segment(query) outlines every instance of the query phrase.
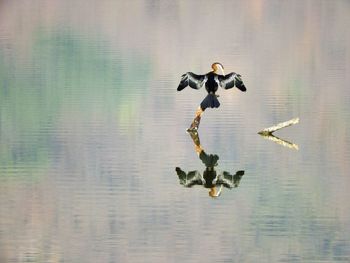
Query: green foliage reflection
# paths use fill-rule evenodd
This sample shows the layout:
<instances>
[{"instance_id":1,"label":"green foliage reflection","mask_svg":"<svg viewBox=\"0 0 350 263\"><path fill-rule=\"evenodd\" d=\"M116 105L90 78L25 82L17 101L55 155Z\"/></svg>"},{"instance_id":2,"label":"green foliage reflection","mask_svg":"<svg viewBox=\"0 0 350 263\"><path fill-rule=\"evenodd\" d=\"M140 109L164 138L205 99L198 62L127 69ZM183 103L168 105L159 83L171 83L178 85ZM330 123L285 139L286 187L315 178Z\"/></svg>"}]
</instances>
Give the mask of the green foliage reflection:
<instances>
[{"instance_id":1,"label":"green foliage reflection","mask_svg":"<svg viewBox=\"0 0 350 263\"><path fill-rule=\"evenodd\" d=\"M130 52L121 52L117 48L109 46L98 38L87 37L72 32L72 31L59 30L50 32L40 31L34 34L33 44L28 46L28 57L22 58L13 50L9 53L0 47L0 165L8 168L20 165L36 164L41 166L49 163L48 154L54 150L51 144L55 132L58 128L67 130L67 127L59 127L65 117L73 115L77 122L88 122L92 116L107 121L108 117L116 120L118 124L131 129L136 122L135 118L138 112L141 99L147 91L146 84L150 77L150 61L144 55ZM132 77L137 75L137 81Z\"/></svg>"}]
</instances>

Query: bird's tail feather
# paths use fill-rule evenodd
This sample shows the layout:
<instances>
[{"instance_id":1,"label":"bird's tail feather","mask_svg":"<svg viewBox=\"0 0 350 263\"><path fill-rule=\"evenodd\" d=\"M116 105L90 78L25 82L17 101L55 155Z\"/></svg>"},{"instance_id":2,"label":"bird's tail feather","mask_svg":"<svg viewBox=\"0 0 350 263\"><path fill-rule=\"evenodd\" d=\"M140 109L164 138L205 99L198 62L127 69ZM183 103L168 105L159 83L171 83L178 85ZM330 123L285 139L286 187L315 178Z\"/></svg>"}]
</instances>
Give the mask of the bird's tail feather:
<instances>
[{"instance_id":1,"label":"bird's tail feather","mask_svg":"<svg viewBox=\"0 0 350 263\"><path fill-rule=\"evenodd\" d=\"M218 108L220 106L220 102L218 100L216 95L214 94L208 94L201 103L200 106L201 107L203 111L207 108Z\"/></svg>"}]
</instances>

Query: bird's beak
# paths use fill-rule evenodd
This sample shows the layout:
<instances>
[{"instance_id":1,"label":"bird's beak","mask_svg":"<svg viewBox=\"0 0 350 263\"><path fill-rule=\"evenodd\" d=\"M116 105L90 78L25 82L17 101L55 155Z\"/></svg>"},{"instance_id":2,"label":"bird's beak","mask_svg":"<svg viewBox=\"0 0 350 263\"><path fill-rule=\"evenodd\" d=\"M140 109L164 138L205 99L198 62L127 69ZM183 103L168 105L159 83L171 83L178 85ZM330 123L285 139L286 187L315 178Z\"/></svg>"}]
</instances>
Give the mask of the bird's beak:
<instances>
[{"instance_id":1,"label":"bird's beak","mask_svg":"<svg viewBox=\"0 0 350 263\"><path fill-rule=\"evenodd\" d=\"M225 76L224 70L221 66L222 75Z\"/></svg>"},{"instance_id":2,"label":"bird's beak","mask_svg":"<svg viewBox=\"0 0 350 263\"><path fill-rule=\"evenodd\" d=\"M221 71L223 76L225 76L224 70L222 66L219 64L218 63L218 67L219 67Z\"/></svg>"}]
</instances>

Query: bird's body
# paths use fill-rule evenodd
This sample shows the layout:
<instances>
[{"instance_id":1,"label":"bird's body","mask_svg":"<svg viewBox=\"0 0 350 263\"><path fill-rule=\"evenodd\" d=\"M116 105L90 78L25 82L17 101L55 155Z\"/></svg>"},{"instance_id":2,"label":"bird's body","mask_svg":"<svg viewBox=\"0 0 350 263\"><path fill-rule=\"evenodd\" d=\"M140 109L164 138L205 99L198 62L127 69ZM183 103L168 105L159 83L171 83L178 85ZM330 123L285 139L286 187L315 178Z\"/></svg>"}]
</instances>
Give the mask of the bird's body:
<instances>
[{"instance_id":1,"label":"bird's body","mask_svg":"<svg viewBox=\"0 0 350 263\"><path fill-rule=\"evenodd\" d=\"M204 84L208 93L213 94L217 91L219 86L225 89L230 89L236 86L239 89L245 93L246 89L241 79L241 75L234 72L230 73L226 75L222 75L216 74L213 70L204 75L198 75L191 72L188 72L182 75L182 78L178 87L177 90L180 91L189 86L194 89L200 89Z\"/></svg>"},{"instance_id":2,"label":"bird's body","mask_svg":"<svg viewBox=\"0 0 350 263\"><path fill-rule=\"evenodd\" d=\"M205 83L205 87L208 93L211 94L215 94L215 93L218 89L219 86L217 81L218 77L218 75L212 71L206 74L207 80Z\"/></svg>"},{"instance_id":3,"label":"bird's body","mask_svg":"<svg viewBox=\"0 0 350 263\"><path fill-rule=\"evenodd\" d=\"M230 89L235 87L244 92L247 90L241 79L241 75L234 72L224 75L223 66L219 63L215 63L211 65L213 70L204 75L199 75L189 72L183 74L177 90L180 91L189 86L194 89L201 89L204 85L208 94L201 103L196 117L189 130L193 129L197 130L198 128L200 117L206 108L219 108L220 104L215 93L218 91L219 86L224 89ZM218 70L222 71L223 75L217 74Z\"/></svg>"}]
</instances>

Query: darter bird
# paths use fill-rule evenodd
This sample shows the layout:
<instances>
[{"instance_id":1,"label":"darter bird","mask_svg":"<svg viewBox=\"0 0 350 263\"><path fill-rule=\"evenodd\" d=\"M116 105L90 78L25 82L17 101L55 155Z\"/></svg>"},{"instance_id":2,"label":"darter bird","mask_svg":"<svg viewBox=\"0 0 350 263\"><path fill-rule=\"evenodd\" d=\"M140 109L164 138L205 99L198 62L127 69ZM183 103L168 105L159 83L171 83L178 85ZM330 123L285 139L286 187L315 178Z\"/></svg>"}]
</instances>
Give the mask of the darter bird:
<instances>
[{"instance_id":1,"label":"darter bird","mask_svg":"<svg viewBox=\"0 0 350 263\"><path fill-rule=\"evenodd\" d=\"M214 93L217 92L219 86L224 89L230 89L235 87L244 92L247 90L241 78L241 75L234 72L232 72L226 75L224 73L224 66L220 63L216 62L211 65L213 70L204 75L199 75L189 72L183 74L179 85L176 91L180 91L189 86L194 89L200 89L204 84L208 94L201 103L196 112L196 115L189 129L187 129L188 132L197 131L198 129L202 113L208 108L217 108L221 105L217 98L220 97ZM218 74L220 70L222 74Z\"/></svg>"}]
</instances>

